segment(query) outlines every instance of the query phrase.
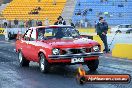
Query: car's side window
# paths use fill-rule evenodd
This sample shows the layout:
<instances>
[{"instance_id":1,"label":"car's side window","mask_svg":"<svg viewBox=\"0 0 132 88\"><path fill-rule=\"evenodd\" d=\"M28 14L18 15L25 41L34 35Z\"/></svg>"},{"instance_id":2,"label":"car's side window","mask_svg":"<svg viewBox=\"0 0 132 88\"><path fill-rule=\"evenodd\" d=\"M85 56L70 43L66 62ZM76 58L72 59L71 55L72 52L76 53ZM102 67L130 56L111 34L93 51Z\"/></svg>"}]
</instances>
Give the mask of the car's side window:
<instances>
[{"instance_id":1,"label":"car's side window","mask_svg":"<svg viewBox=\"0 0 132 88\"><path fill-rule=\"evenodd\" d=\"M32 29L27 29L29 30L25 33L24 40L30 41L28 40L30 40L31 30Z\"/></svg>"},{"instance_id":2,"label":"car's side window","mask_svg":"<svg viewBox=\"0 0 132 88\"><path fill-rule=\"evenodd\" d=\"M45 32L45 28L40 28L36 31L38 32L38 37L37 35L38 39L38 40L42 40L44 37Z\"/></svg>"},{"instance_id":3,"label":"car's side window","mask_svg":"<svg viewBox=\"0 0 132 88\"><path fill-rule=\"evenodd\" d=\"M36 40L36 30L32 30L32 32L30 40L32 41Z\"/></svg>"}]
</instances>

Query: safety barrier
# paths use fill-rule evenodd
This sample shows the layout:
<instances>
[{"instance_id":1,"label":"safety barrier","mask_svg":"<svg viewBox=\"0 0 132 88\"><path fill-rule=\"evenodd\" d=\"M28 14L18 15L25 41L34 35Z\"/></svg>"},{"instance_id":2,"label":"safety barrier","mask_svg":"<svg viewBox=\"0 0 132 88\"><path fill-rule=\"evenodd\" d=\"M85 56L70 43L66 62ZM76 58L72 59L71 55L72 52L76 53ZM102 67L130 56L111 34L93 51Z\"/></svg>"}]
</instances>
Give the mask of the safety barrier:
<instances>
[{"instance_id":1,"label":"safety barrier","mask_svg":"<svg viewBox=\"0 0 132 88\"><path fill-rule=\"evenodd\" d=\"M95 28L78 28L79 32L82 33L96 33L96 32ZM108 33L110 33L110 29L109 28Z\"/></svg>"},{"instance_id":2,"label":"safety barrier","mask_svg":"<svg viewBox=\"0 0 132 88\"><path fill-rule=\"evenodd\" d=\"M78 29L80 33L95 33L95 29L93 28L88 28L86 29L80 28Z\"/></svg>"},{"instance_id":3,"label":"safety barrier","mask_svg":"<svg viewBox=\"0 0 132 88\"><path fill-rule=\"evenodd\" d=\"M0 28L0 35L3 35L4 33L4 28Z\"/></svg>"},{"instance_id":4,"label":"safety barrier","mask_svg":"<svg viewBox=\"0 0 132 88\"><path fill-rule=\"evenodd\" d=\"M94 35L93 38L93 40L97 41L101 46L101 50L102 52L104 48L103 43L102 41L98 35Z\"/></svg>"},{"instance_id":5,"label":"safety barrier","mask_svg":"<svg viewBox=\"0 0 132 88\"><path fill-rule=\"evenodd\" d=\"M132 44L116 44L113 49L112 52L112 56L115 57L121 58L130 59L132 60Z\"/></svg>"}]
</instances>

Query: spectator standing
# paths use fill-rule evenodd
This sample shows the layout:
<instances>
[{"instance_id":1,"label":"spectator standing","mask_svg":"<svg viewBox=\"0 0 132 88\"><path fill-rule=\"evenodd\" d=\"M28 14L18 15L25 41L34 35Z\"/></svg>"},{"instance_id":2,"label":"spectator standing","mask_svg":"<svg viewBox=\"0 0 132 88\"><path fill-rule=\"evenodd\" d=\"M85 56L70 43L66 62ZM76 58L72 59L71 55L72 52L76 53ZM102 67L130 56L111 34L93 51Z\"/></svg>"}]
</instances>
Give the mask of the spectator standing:
<instances>
[{"instance_id":1,"label":"spectator standing","mask_svg":"<svg viewBox=\"0 0 132 88\"><path fill-rule=\"evenodd\" d=\"M18 28L18 20L15 18L14 22L15 28Z\"/></svg>"},{"instance_id":2,"label":"spectator standing","mask_svg":"<svg viewBox=\"0 0 132 88\"><path fill-rule=\"evenodd\" d=\"M46 26L49 26L49 19L47 17L44 22L45 27Z\"/></svg>"},{"instance_id":3,"label":"spectator standing","mask_svg":"<svg viewBox=\"0 0 132 88\"><path fill-rule=\"evenodd\" d=\"M53 24L56 25L66 25L66 23L64 19L63 20L62 16L60 16L56 19L58 20Z\"/></svg>"},{"instance_id":4,"label":"spectator standing","mask_svg":"<svg viewBox=\"0 0 132 88\"><path fill-rule=\"evenodd\" d=\"M100 16L99 21L96 26L97 36L98 34L100 38L103 42L105 47L104 51L107 53L109 52L107 41L107 34L108 28L108 24L105 22L103 17L101 17Z\"/></svg>"},{"instance_id":5,"label":"spectator standing","mask_svg":"<svg viewBox=\"0 0 132 88\"><path fill-rule=\"evenodd\" d=\"M35 26L35 21L36 20L32 19L32 26Z\"/></svg>"},{"instance_id":6,"label":"spectator standing","mask_svg":"<svg viewBox=\"0 0 132 88\"><path fill-rule=\"evenodd\" d=\"M58 25L66 25L66 21L62 18L64 17L59 16L59 21Z\"/></svg>"},{"instance_id":7,"label":"spectator standing","mask_svg":"<svg viewBox=\"0 0 132 88\"><path fill-rule=\"evenodd\" d=\"M32 20L30 18L28 21L28 27L32 27Z\"/></svg>"},{"instance_id":8,"label":"spectator standing","mask_svg":"<svg viewBox=\"0 0 132 88\"><path fill-rule=\"evenodd\" d=\"M12 26L11 21L12 20L9 20L8 25L9 28L11 28L11 24Z\"/></svg>"},{"instance_id":9,"label":"spectator standing","mask_svg":"<svg viewBox=\"0 0 132 88\"><path fill-rule=\"evenodd\" d=\"M39 20L37 18L36 22L36 26L38 26L38 24Z\"/></svg>"},{"instance_id":10,"label":"spectator standing","mask_svg":"<svg viewBox=\"0 0 132 88\"><path fill-rule=\"evenodd\" d=\"M8 22L5 18L3 21L4 28L7 28L8 24Z\"/></svg>"},{"instance_id":11,"label":"spectator standing","mask_svg":"<svg viewBox=\"0 0 132 88\"><path fill-rule=\"evenodd\" d=\"M59 19L58 17L57 20L54 24L54 25L58 25Z\"/></svg>"},{"instance_id":12,"label":"spectator standing","mask_svg":"<svg viewBox=\"0 0 132 88\"><path fill-rule=\"evenodd\" d=\"M23 28L24 27L24 23L23 19L22 19L19 24L20 24L20 27Z\"/></svg>"},{"instance_id":13,"label":"spectator standing","mask_svg":"<svg viewBox=\"0 0 132 88\"><path fill-rule=\"evenodd\" d=\"M37 23L38 26L42 26L42 21L38 21L38 25Z\"/></svg>"}]
</instances>

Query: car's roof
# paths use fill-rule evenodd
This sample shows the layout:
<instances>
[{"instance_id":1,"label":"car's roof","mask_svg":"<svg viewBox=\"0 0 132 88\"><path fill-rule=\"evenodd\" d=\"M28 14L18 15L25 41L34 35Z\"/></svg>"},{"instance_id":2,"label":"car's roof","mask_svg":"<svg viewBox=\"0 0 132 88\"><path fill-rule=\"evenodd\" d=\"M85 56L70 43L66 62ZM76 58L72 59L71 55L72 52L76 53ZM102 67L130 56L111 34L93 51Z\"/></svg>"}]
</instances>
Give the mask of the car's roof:
<instances>
[{"instance_id":1,"label":"car's roof","mask_svg":"<svg viewBox=\"0 0 132 88\"><path fill-rule=\"evenodd\" d=\"M69 25L50 25L48 26L42 26L30 27L32 29L45 28L53 28L66 27L73 27Z\"/></svg>"}]
</instances>

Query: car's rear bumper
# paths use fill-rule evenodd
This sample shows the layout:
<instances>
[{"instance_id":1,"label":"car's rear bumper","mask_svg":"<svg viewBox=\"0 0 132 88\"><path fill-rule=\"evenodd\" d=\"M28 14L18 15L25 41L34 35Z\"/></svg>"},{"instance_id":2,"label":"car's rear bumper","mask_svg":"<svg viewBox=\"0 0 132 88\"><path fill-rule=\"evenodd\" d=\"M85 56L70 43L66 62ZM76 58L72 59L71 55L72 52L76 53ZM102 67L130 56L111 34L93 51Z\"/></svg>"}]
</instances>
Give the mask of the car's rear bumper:
<instances>
[{"instance_id":1,"label":"car's rear bumper","mask_svg":"<svg viewBox=\"0 0 132 88\"><path fill-rule=\"evenodd\" d=\"M62 59L71 58L84 58L94 56L99 56L103 54L102 52L92 52L90 53L86 53L78 54L74 54L60 55L50 55L47 57L51 59L55 59L64 58Z\"/></svg>"}]
</instances>

